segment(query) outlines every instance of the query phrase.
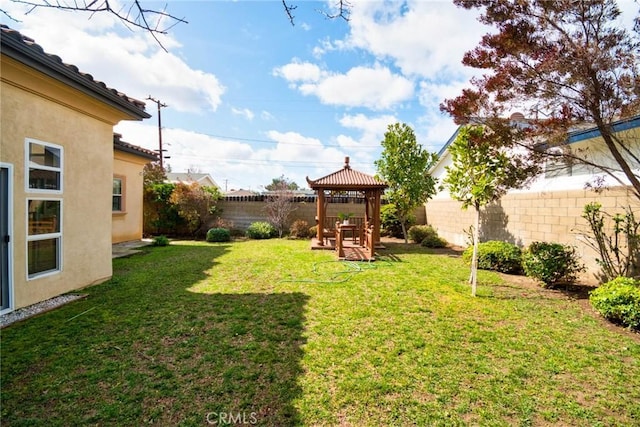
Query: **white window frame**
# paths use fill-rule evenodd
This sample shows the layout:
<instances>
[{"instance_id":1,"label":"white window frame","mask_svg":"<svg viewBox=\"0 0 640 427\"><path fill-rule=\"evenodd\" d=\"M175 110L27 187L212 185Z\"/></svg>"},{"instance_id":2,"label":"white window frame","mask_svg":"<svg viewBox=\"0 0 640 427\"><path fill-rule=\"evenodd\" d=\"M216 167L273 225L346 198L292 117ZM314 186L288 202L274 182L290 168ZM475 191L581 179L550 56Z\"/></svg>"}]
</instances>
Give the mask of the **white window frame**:
<instances>
[{"instance_id":1,"label":"white window frame","mask_svg":"<svg viewBox=\"0 0 640 427\"><path fill-rule=\"evenodd\" d=\"M59 194L63 194L64 152L64 148L59 145L46 142L31 138L25 138L25 186L26 192L31 193ZM54 167L38 165L32 165L30 162L30 151L29 149L31 144L36 144L48 147L54 148L60 151L60 167ZM51 190L53 189L46 189L30 188L29 183L30 169L37 169L47 171L59 172L60 176L59 189Z\"/></svg>"},{"instance_id":2,"label":"white window frame","mask_svg":"<svg viewBox=\"0 0 640 427\"><path fill-rule=\"evenodd\" d=\"M115 195L120 197L120 210L113 210L113 201L112 204L112 213L117 214L121 214L126 212L126 205L125 200L126 188L125 190L126 182L126 177L121 175L114 175L112 180L120 180L120 194L112 193L112 199Z\"/></svg>"},{"instance_id":3,"label":"white window frame","mask_svg":"<svg viewBox=\"0 0 640 427\"><path fill-rule=\"evenodd\" d=\"M26 263L25 268L27 280L31 280L53 275L58 274L63 271L63 241L62 237L63 233L63 200L58 198L34 197L28 197L26 200L26 207L25 211L27 215L26 228L27 243L25 248L26 256ZM49 233L29 235L29 221L28 217L29 213L29 202L34 200L51 201L60 202L60 214L58 219L59 231L54 233ZM51 239L57 239L58 241L56 259L58 268L32 274L29 273L29 242L33 241L48 240Z\"/></svg>"}]
</instances>

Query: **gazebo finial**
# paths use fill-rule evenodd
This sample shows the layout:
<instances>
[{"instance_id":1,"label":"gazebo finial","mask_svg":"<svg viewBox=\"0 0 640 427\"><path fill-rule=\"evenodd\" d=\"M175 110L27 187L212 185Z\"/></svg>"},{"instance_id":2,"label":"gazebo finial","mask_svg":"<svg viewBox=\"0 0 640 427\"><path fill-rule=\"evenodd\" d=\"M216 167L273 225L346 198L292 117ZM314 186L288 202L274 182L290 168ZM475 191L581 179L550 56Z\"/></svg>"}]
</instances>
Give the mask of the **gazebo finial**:
<instances>
[{"instance_id":1,"label":"gazebo finial","mask_svg":"<svg viewBox=\"0 0 640 427\"><path fill-rule=\"evenodd\" d=\"M349 160L350 160L349 156L346 156L345 158L345 162L344 169L351 169L349 164Z\"/></svg>"}]
</instances>

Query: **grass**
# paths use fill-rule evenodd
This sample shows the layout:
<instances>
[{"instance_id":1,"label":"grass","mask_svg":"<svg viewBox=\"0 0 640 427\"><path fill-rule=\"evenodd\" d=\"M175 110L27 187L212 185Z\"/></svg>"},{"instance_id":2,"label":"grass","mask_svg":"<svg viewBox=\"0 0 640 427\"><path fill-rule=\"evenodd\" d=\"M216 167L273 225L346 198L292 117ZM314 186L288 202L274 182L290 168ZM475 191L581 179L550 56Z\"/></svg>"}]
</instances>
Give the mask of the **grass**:
<instances>
[{"instance_id":1,"label":"grass","mask_svg":"<svg viewBox=\"0 0 640 427\"><path fill-rule=\"evenodd\" d=\"M144 254L114 261L114 279L85 290L89 297L2 330L1 403L2 425L234 425L398 425L482 425L494 426L533 425L640 425L640 338L608 326L589 309L555 291L520 287L491 272L480 272L478 297L472 298L466 282L468 271L459 258L430 252L418 245L392 244L381 259L374 264L337 263L332 252L310 251L308 241L271 240L217 244L179 242L167 247L147 248Z\"/></svg>"}]
</instances>

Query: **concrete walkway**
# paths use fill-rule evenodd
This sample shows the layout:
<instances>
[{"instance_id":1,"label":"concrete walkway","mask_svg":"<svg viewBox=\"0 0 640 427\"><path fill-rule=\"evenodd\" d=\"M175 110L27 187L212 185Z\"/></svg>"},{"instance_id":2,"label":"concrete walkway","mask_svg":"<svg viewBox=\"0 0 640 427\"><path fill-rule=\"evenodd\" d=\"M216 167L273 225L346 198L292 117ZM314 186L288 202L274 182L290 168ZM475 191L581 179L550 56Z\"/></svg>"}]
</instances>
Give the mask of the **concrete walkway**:
<instances>
[{"instance_id":1,"label":"concrete walkway","mask_svg":"<svg viewBox=\"0 0 640 427\"><path fill-rule=\"evenodd\" d=\"M143 252L137 248L140 248L152 244L152 239L143 239L141 240L131 241L113 244L112 247L112 258L117 258L130 256L138 253Z\"/></svg>"}]
</instances>

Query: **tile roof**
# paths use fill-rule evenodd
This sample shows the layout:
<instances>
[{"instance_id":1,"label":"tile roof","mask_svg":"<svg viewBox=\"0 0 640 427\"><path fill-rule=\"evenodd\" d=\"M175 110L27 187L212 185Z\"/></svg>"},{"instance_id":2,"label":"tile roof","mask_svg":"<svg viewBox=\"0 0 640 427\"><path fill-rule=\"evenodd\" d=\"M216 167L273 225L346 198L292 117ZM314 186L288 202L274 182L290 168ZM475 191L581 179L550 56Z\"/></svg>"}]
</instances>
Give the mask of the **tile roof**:
<instances>
[{"instance_id":1,"label":"tile roof","mask_svg":"<svg viewBox=\"0 0 640 427\"><path fill-rule=\"evenodd\" d=\"M159 158L158 154L151 150L146 149L126 142L121 140L122 134L114 133L113 139L114 149L140 156L141 157L146 158L152 161L157 161Z\"/></svg>"},{"instance_id":2,"label":"tile roof","mask_svg":"<svg viewBox=\"0 0 640 427\"><path fill-rule=\"evenodd\" d=\"M345 164L343 168L324 177L314 180L310 180L307 176L307 181L311 189L320 189L318 188L348 190L367 189L374 188L385 189L388 185L372 176L352 169L349 164L349 157L345 157Z\"/></svg>"},{"instance_id":3,"label":"tile roof","mask_svg":"<svg viewBox=\"0 0 640 427\"><path fill-rule=\"evenodd\" d=\"M63 82L125 112L139 120L151 117L145 110L145 102L130 97L123 93L108 87L103 82L96 80L89 74L81 72L76 66L64 63L61 58L56 55L46 53L34 40L3 24L0 24L0 41L2 54L12 58L51 77Z\"/></svg>"}]
</instances>

